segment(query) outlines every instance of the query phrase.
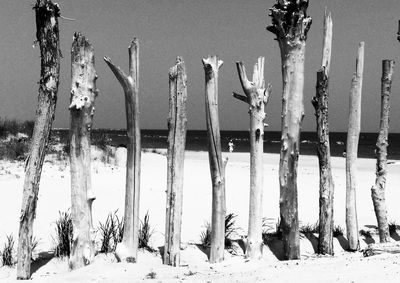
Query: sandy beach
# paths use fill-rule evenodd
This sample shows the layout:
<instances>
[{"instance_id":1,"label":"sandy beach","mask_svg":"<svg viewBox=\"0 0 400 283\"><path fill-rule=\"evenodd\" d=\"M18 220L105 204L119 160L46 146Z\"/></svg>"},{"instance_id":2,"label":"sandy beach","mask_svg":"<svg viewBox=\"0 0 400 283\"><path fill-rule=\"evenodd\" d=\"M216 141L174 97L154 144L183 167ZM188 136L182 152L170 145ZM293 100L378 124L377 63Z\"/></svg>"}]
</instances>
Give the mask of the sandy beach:
<instances>
[{"instance_id":1,"label":"sandy beach","mask_svg":"<svg viewBox=\"0 0 400 283\"><path fill-rule=\"evenodd\" d=\"M80 270L68 272L67 261L54 258L42 259L32 276L33 281L46 282L136 282L146 280L149 273L154 272L157 282L352 282L400 282L400 256L392 255L363 258L362 252L350 253L345 252L342 244L335 237L335 257L320 257L315 254L312 240L301 237L301 261L279 261L279 254L268 246L264 246L264 256L261 261L247 262L240 251L235 256L226 252L226 261L211 266L207 261L207 256L196 244L200 244L200 235L211 216L211 183L207 152L187 151L185 161L182 236L182 267L176 268L163 266L159 253L140 252L137 264L117 263L112 255L98 255L94 263ZM68 162L50 155L46 158L41 179L34 234L39 241L34 257L42 256L54 250L55 222L60 212L67 211L70 206L70 176ZM140 219L149 212L151 228L155 229L149 244L157 250L163 245L164 240L166 172L166 156L159 153L144 152L142 156L142 172L140 204ZM125 191L125 167L102 162L99 151L93 151L92 184L96 194L96 199L93 204L93 223L98 227L99 221L104 222L108 214L118 210L117 214L122 217ZM23 162L0 161L0 244L2 248L7 235L12 234L17 240L24 176ZM226 170L227 213L237 214L238 239L243 238L247 230L249 191L249 153L224 153L229 159ZM318 219L319 177L317 156L301 156L299 160L298 184L300 225L315 224ZM376 220L369 190L375 181L375 159L358 159L357 204L359 228L375 232ZM279 219L279 185L278 178L279 154L264 154L264 170L263 213L267 223L273 227ZM332 162L335 191L334 217L335 223L345 229L345 158L333 157ZM398 207L400 180L400 165L397 160L388 165L387 192L386 197L389 221L400 223L400 211ZM0 282L12 282L15 278L15 269L0 267ZM360 238L361 249L373 241L378 242L378 236L371 232L373 239Z\"/></svg>"}]
</instances>

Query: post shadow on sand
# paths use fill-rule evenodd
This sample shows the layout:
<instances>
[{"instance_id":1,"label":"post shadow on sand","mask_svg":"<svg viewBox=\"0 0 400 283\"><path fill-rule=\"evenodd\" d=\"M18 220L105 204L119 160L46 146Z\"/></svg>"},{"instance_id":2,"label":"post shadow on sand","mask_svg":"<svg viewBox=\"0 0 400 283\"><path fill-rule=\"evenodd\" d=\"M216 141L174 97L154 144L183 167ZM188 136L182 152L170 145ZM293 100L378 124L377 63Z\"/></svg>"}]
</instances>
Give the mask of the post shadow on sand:
<instances>
[{"instance_id":1,"label":"post shadow on sand","mask_svg":"<svg viewBox=\"0 0 400 283\"><path fill-rule=\"evenodd\" d=\"M310 242L312 245L314 252L314 253L318 253L318 237L317 237L312 233L305 233L307 234L303 234L305 238L307 238Z\"/></svg>"},{"instance_id":2,"label":"post shadow on sand","mask_svg":"<svg viewBox=\"0 0 400 283\"><path fill-rule=\"evenodd\" d=\"M31 275L38 271L39 269L45 265L53 258L54 258L54 253L50 252L41 252L40 254L39 252L38 258L31 262Z\"/></svg>"}]
</instances>

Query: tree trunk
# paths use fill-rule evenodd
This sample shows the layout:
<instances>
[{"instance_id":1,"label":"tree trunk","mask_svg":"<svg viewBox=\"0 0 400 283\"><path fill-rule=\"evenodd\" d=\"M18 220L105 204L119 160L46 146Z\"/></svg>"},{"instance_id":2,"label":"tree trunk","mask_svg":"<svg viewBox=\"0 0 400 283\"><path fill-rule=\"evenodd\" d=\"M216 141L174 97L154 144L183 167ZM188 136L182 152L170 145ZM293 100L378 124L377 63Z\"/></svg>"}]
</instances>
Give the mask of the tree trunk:
<instances>
[{"instance_id":1,"label":"tree trunk","mask_svg":"<svg viewBox=\"0 0 400 283\"><path fill-rule=\"evenodd\" d=\"M169 74L169 90L170 94L169 99L169 112L168 127L169 131L168 142L167 195L166 210L166 226L165 237L164 260L164 264L175 266L180 266L180 252L181 230L182 215L183 185L184 161L186 137L186 126L187 124L186 111L187 89L185 64L179 56L175 66L170 69Z\"/></svg>"},{"instance_id":2,"label":"tree trunk","mask_svg":"<svg viewBox=\"0 0 400 283\"><path fill-rule=\"evenodd\" d=\"M98 91L96 87L96 83L97 77L94 62L94 51L92 46L83 35L79 33L75 33L71 54L71 74L72 78L71 91L71 103L69 107L71 116L70 141L71 198L71 215L73 227L73 234L71 254L69 266L71 270L77 269L89 264L93 260L95 253L94 244L95 236L95 232L92 221L92 203L96 197L91 187L91 161L90 148L91 144L90 140L94 111L94 104Z\"/></svg>"},{"instance_id":3,"label":"tree trunk","mask_svg":"<svg viewBox=\"0 0 400 283\"><path fill-rule=\"evenodd\" d=\"M206 88L205 93L206 115L206 119L208 138L209 159L211 176L213 189L212 198L212 211L211 234L210 262L213 263L223 261L224 257L225 218L226 211L225 188L225 167L226 163L222 159L219 124L218 107L218 72L223 63L223 61L217 59L217 56L209 56L208 58L202 60L205 72L205 76Z\"/></svg>"},{"instance_id":4,"label":"tree trunk","mask_svg":"<svg viewBox=\"0 0 400 283\"><path fill-rule=\"evenodd\" d=\"M264 70L264 57L260 57L254 67L253 82L250 82L247 78L245 67L242 62L236 62L239 77L245 96L234 93L234 97L249 104L250 124L250 190L249 219L248 234L246 248L246 258L255 259L260 259L262 255L263 240L262 239L262 204L263 182L263 153L264 131L265 107L268 101L271 89L271 84L265 89Z\"/></svg>"},{"instance_id":5,"label":"tree trunk","mask_svg":"<svg viewBox=\"0 0 400 283\"><path fill-rule=\"evenodd\" d=\"M43 162L55 112L59 81L60 61L58 16L60 16L60 11L58 5L49 0L37 0L34 8L36 16L37 40L40 48L41 60L41 69L38 96L38 103L35 120L29 155L26 164L25 172L26 172L23 190L23 194L20 218L18 249L17 279L29 279L31 275L30 267L32 254L31 247L33 224L35 217L39 186Z\"/></svg>"},{"instance_id":6,"label":"tree trunk","mask_svg":"<svg viewBox=\"0 0 400 283\"><path fill-rule=\"evenodd\" d=\"M126 178L125 212L124 217L124 230L122 243L117 244L116 254L117 258L128 262L136 262L138 249L139 221L140 176L141 152L141 147L139 119L139 98L138 94L139 86L139 45L138 40L134 38L129 48L129 75L126 75L120 68L115 66L107 56L103 58L121 84L125 94L125 102L127 126L128 146L127 155Z\"/></svg>"},{"instance_id":7,"label":"tree trunk","mask_svg":"<svg viewBox=\"0 0 400 283\"><path fill-rule=\"evenodd\" d=\"M387 169L387 149L388 143L389 121L390 103L389 103L391 88L394 65L394 60L382 60L381 98L380 130L376 145L376 156L377 160L376 169L376 177L375 184L371 189L371 194L378 225L380 242L383 243L388 242L390 238L388 223L387 218L387 213L385 199L385 193Z\"/></svg>"},{"instance_id":8,"label":"tree trunk","mask_svg":"<svg viewBox=\"0 0 400 283\"><path fill-rule=\"evenodd\" d=\"M285 259L300 259L300 245L298 211L297 188L297 171L299 152L300 130L301 124L304 114L303 96L304 76L304 67L305 51L307 34L311 24L311 18L307 15L306 10L308 6L308 0L292 0L288 1L279 1L271 8L272 26L268 26L267 29L276 35L279 43L281 53L283 85L282 104L282 131L279 173L280 189L280 228L282 232L283 238L284 255Z\"/></svg>"},{"instance_id":9,"label":"tree trunk","mask_svg":"<svg viewBox=\"0 0 400 283\"><path fill-rule=\"evenodd\" d=\"M331 166L329 134L328 112L329 84L329 71L331 55L332 33L332 23L331 14L325 11L324 24L324 40L322 62L322 67L317 73L317 77L316 96L311 100L316 112L317 132L318 143L317 148L319 163L320 179L319 184L320 188L319 205L319 230L318 253L334 255L333 244L333 224L334 226L333 215L334 183L332 177Z\"/></svg>"},{"instance_id":10,"label":"tree trunk","mask_svg":"<svg viewBox=\"0 0 400 283\"><path fill-rule=\"evenodd\" d=\"M346 152L346 224L347 236L349 244L349 250L354 251L358 250L359 246L358 231L358 227L356 205L356 193L357 155L361 121L361 104L362 84L364 60L364 41L359 44L357 61L356 62L356 71L353 75L350 97L349 104L349 119Z\"/></svg>"}]
</instances>

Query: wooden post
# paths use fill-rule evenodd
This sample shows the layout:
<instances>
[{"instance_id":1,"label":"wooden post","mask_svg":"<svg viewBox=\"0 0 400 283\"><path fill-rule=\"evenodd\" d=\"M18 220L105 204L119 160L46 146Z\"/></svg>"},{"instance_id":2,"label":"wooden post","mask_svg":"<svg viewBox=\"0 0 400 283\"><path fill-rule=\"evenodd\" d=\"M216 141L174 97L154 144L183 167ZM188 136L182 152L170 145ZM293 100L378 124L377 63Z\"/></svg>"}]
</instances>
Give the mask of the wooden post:
<instances>
[{"instance_id":1,"label":"wooden post","mask_svg":"<svg viewBox=\"0 0 400 283\"><path fill-rule=\"evenodd\" d=\"M311 24L311 17L307 16L308 0L292 0L282 1L278 0L270 10L270 15L272 19L272 25L267 27L267 30L275 34L279 43L281 53L283 82L282 105L282 131L279 173L280 189L280 227L283 237L284 255L285 259L300 259L300 243L298 213L297 186L297 168L298 164L300 135L301 124L304 114L303 96L305 51L307 35Z\"/></svg>"},{"instance_id":2,"label":"wooden post","mask_svg":"<svg viewBox=\"0 0 400 283\"><path fill-rule=\"evenodd\" d=\"M36 16L36 37L40 48L41 60L41 68L38 95L38 103L35 120L29 155L26 164L20 219L17 264L17 279L29 279L31 275L30 269L32 252L31 245L35 215L42 167L50 132L54 118L59 83L60 61L60 49L58 18L61 14L57 4L53 4L51 0L37 0L34 8Z\"/></svg>"},{"instance_id":3,"label":"wooden post","mask_svg":"<svg viewBox=\"0 0 400 283\"><path fill-rule=\"evenodd\" d=\"M120 83L125 93L125 103L127 126L128 145L127 154L126 179L125 211L124 218L124 231L122 243L117 244L116 254L119 259L130 262L137 262L139 226L139 211L141 159L141 147L139 117L139 45L138 41L135 37L129 47L129 75L126 75L120 68L115 66L107 56L103 58Z\"/></svg>"},{"instance_id":4,"label":"wooden post","mask_svg":"<svg viewBox=\"0 0 400 283\"><path fill-rule=\"evenodd\" d=\"M71 103L69 107L71 116L70 141L71 198L71 215L73 227L73 234L71 254L69 265L70 269L73 270L89 264L93 259L95 254L94 243L95 232L92 221L92 203L96 197L91 187L91 159L90 150L91 142L90 138L94 112L94 104L98 91L96 87L96 83L97 77L94 62L94 51L92 46L83 35L75 32L72 46L71 57L71 74L72 78L71 91Z\"/></svg>"},{"instance_id":5,"label":"wooden post","mask_svg":"<svg viewBox=\"0 0 400 283\"><path fill-rule=\"evenodd\" d=\"M319 203L319 230L318 253L334 255L333 244L333 224L334 226L333 215L334 185L332 176L331 167L328 114L329 82L329 73L331 56L332 34L332 21L331 14L325 10L324 21L324 37L321 69L317 73L316 96L312 99L312 103L315 109L317 126L317 137L318 141L317 148L319 163L320 179L319 184L320 188Z\"/></svg>"},{"instance_id":6,"label":"wooden post","mask_svg":"<svg viewBox=\"0 0 400 283\"><path fill-rule=\"evenodd\" d=\"M362 84L364 60L364 42L360 42L358 52L356 63L356 71L353 75L349 104L349 117L346 150L346 224L347 236L349 244L349 251L355 251L359 249L358 227L356 205L356 193L357 155L359 138L361 123L361 106Z\"/></svg>"},{"instance_id":7,"label":"wooden post","mask_svg":"<svg viewBox=\"0 0 400 283\"><path fill-rule=\"evenodd\" d=\"M169 70L169 115L168 122L169 136L168 135L167 181L166 223L164 257L164 264L175 266L180 266L180 250L181 232L182 212L183 190L184 161L186 138L186 126L187 122L186 111L187 89L187 81L185 65L181 57L178 57L175 65Z\"/></svg>"},{"instance_id":8,"label":"wooden post","mask_svg":"<svg viewBox=\"0 0 400 283\"><path fill-rule=\"evenodd\" d=\"M254 67L253 78L251 83L247 78L246 71L242 62L236 62L239 77L245 96L234 92L233 96L249 105L250 123L250 192L249 215L249 221L246 251L246 258L255 259L260 259L262 255L263 240L262 239L262 204L263 182L263 153L264 131L265 108L268 102L271 90L271 84L265 89L264 70L264 57L260 57Z\"/></svg>"},{"instance_id":9,"label":"wooden post","mask_svg":"<svg viewBox=\"0 0 400 283\"><path fill-rule=\"evenodd\" d=\"M225 169L226 163L222 159L219 124L218 107L218 72L223 63L223 60L218 60L217 56L210 56L206 59L202 59L205 72L205 80L206 86L205 93L206 115L206 119L208 138L209 160L213 190L212 197L212 210L211 233L210 262L213 263L223 261L224 257L225 219L226 210L225 189Z\"/></svg>"},{"instance_id":10,"label":"wooden post","mask_svg":"<svg viewBox=\"0 0 400 283\"><path fill-rule=\"evenodd\" d=\"M382 60L381 98L380 128L376 146L376 156L377 160L376 169L376 177L375 184L371 189L371 195L378 224L380 242L385 243L390 241L389 226L388 228L387 213L385 199L385 193L387 170L387 148L388 144L389 122L390 104L389 102L391 90L392 78L395 62L392 60Z\"/></svg>"}]
</instances>

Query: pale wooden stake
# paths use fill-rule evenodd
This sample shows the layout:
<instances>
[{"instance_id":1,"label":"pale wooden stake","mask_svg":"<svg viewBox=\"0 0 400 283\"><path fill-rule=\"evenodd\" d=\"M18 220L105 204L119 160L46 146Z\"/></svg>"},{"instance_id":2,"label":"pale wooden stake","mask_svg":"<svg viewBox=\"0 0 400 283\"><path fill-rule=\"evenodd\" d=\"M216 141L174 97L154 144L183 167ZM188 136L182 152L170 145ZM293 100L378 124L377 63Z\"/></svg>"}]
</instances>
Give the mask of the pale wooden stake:
<instances>
[{"instance_id":1,"label":"pale wooden stake","mask_svg":"<svg viewBox=\"0 0 400 283\"><path fill-rule=\"evenodd\" d=\"M253 76L253 81L248 81L245 68L242 62L236 62L239 77L245 96L235 93L232 95L236 98L249 104L250 124L250 187L249 220L246 249L246 258L255 259L260 259L262 256L263 241L262 236L262 210L263 176L263 154L264 132L265 109L271 92L271 84L265 89L264 70L264 57L260 57L254 67Z\"/></svg>"},{"instance_id":2,"label":"pale wooden stake","mask_svg":"<svg viewBox=\"0 0 400 283\"><path fill-rule=\"evenodd\" d=\"M280 227L283 237L284 259L300 259L300 245L297 190L297 172L299 152L301 124L304 114L303 96L304 78L304 69L305 51L307 35L311 24L311 17L307 16L308 0L292 0L282 1L278 0L274 6L270 9L270 15L272 19L272 25L267 27L267 30L275 34L280 47L282 63L283 88L282 99L282 122L281 126L282 130L279 173L280 189Z\"/></svg>"},{"instance_id":3,"label":"pale wooden stake","mask_svg":"<svg viewBox=\"0 0 400 283\"><path fill-rule=\"evenodd\" d=\"M90 148L91 142L90 138L94 112L95 109L94 104L98 91L96 87L96 82L97 78L94 61L94 51L92 46L83 35L75 32L72 46L71 57L71 74L72 78L71 91L71 103L69 107L71 116L70 137L70 160L71 182L71 215L73 227L73 235L71 253L69 264L71 270L77 269L89 264L93 259L95 254L94 243L96 233L93 227L92 218L92 203L96 197L91 187L91 153Z\"/></svg>"},{"instance_id":4,"label":"pale wooden stake","mask_svg":"<svg viewBox=\"0 0 400 283\"><path fill-rule=\"evenodd\" d=\"M376 156L377 160L376 167L376 177L375 184L371 189L371 195L377 220L380 240L381 243L390 242L390 237L389 228L387 218L387 212L385 200L385 193L387 170L387 152L388 142L389 124L390 102L389 102L391 90L393 70L395 62L392 60L382 60L381 98L380 128L376 146Z\"/></svg>"},{"instance_id":5,"label":"pale wooden stake","mask_svg":"<svg viewBox=\"0 0 400 283\"><path fill-rule=\"evenodd\" d=\"M169 71L169 110L168 127L169 131L168 142L167 173L167 191L166 214L165 242L164 253L164 264L175 266L180 266L180 248L181 234L182 212L183 190L184 161L186 138L186 132L187 118L186 111L187 89L187 81L185 65L181 57L178 57L176 63Z\"/></svg>"},{"instance_id":6,"label":"pale wooden stake","mask_svg":"<svg viewBox=\"0 0 400 283\"><path fill-rule=\"evenodd\" d=\"M206 119L208 138L209 159L211 176L213 189L212 196L212 210L211 235L210 262L213 263L223 261L224 257L225 216L226 212L225 185L225 169L227 160L223 161L222 159L218 110L218 72L224 61L218 60L217 56L209 56L208 58L202 60L205 72L205 80L206 86L205 93L206 115Z\"/></svg>"},{"instance_id":7,"label":"pale wooden stake","mask_svg":"<svg viewBox=\"0 0 400 283\"><path fill-rule=\"evenodd\" d=\"M135 37L129 47L129 75L126 75L120 68L115 66L107 56L103 58L120 83L125 93L125 103L127 126L128 145L127 154L126 177L125 211L124 218L124 233L122 243L117 244L116 254L119 260L131 262L136 262L138 249L139 223L139 211L141 160L141 141L139 119L139 45L138 41Z\"/></svg>"},{"instance_id":8,"label":"pale wooden stake","mask_svg":"<svg viewBox=\"0 0 400 283\"><path fill-rule=\"evenodd\" d=\"M58 18L61 14L58 5L49 0L37 0L34 8L36 16L36 37L40 48L41 60L41 69L38 94L38 104L36 112L34 128L30 147L29 156L26 163L20 219L17 262L17 279L29 279L31 275L31 261L32 255L31 246L33 230L33 223L35 218L41 173L47 145L54 117L59 83L60 61L60 48Z\"/></svg>"},{"instance_id":9,"label":"pale wooden stake","mask_svg":"<svg viewBox=\"0 0 400 283\"><path fill-rule=\"evenodd\" d=\"M359 138L361 123L361 107L362 85L364 62L364 42L360 42L358 50L358 54L356 62L356 71L353 75L350 95L349 104L349 117L346 150L346 228L350 251L356 251L359 247L358 226L356 204L356 191L357 155Z\"/></svg>"},{"instance_id":10,"label":"pale wooden stake","mask_svg":"<svg viewBox=\"0 0 400 283\"><path fill-rule=\"evenodd\" d=\"M324 35L322 61L322 67L317 73L317 77L316 96L312 99L312 103L315 109L317 125L317 137L318 141L317 148L319 163L320 178L319 183L320 190L319 195L319 230L318 253L334 255L333 244L333 225L334 227L333 214L334 184L332 176L330 147L329 136L328 109L329 89L329 73L331 57L332 33L332 21L331 14L325 10L324 19Z\"/></svg>"}]
</instances>

